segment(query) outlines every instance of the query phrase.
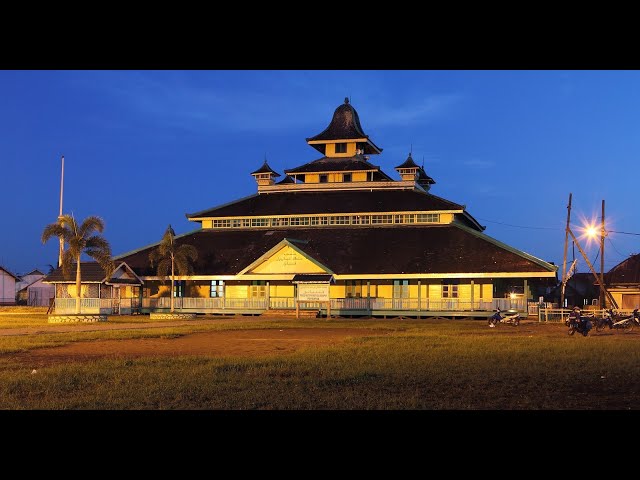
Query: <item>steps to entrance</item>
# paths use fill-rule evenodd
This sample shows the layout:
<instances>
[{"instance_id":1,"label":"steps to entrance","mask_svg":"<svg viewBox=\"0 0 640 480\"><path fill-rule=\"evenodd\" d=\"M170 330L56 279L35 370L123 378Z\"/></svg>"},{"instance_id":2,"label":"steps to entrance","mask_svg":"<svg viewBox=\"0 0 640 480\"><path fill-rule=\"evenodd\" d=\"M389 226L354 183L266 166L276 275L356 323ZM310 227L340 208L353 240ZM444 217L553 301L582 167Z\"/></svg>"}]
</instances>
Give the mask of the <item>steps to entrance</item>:
<instances>
[{"instance_id":1,"label":"steps to entrance","mask_svg":"<svg viewBox=\"0 0 640 480\"><path fill-rule=\"evenodd\" d=\"M272 318L276 317L281 318L296 318L296 309L271 309L264 311L261 315L261 317L265 317ZM299 318L317 318L318 310L299 310Z\"/></svg>"}]
</instances>

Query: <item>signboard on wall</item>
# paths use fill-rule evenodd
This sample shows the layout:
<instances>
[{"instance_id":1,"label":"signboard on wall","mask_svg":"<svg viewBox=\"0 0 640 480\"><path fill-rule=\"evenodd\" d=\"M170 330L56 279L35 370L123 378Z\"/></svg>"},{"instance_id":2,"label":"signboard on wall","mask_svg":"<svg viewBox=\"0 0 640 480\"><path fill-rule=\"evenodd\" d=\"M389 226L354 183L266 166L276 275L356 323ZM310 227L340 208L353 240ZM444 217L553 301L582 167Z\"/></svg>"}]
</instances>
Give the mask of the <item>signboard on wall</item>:
<instances>
[{"instance_id":1,"label":"signboard on wall","mask_svg":"<svg viewBox=\"0 0 640 480\"><path fill-rule=\"evenodd\" d=\"M298 286L298 297L297 295L299 301L318 301L329 302L329 283L299 283Z\"/></svg>"}]
</instances>

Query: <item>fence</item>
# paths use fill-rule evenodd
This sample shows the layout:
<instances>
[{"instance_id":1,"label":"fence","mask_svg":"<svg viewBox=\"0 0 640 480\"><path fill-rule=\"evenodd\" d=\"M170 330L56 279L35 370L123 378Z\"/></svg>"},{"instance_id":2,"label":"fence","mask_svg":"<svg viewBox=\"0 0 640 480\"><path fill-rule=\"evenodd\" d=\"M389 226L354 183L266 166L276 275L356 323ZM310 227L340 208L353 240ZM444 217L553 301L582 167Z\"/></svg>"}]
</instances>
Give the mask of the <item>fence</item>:
<instances>
[{"instance_id":1,"label":"fence","mask_svg":"<svg viewBox=\"0 0 640 480\"><path fill-rule=\"evenodd\" d=\"M184 309L195 310L236 309L267 309L267 298L236 298L216 297L212 298L198 297L174 297L174 310L180 310ZM158 298L142 298L142 309L170 309L171 301L171 297L160 297Z\"/></svg>"},{"instance_id":2,"label":"fence","mask_svg":"<svg viewBox=\"0 0 640 480\"><path fill-rule=\"evenodd\" d=\"M543 308L538 311L538 322L564 323L567 320L570 313L571 313L572 309L547 308ZM589 316L592 314L600 318L604 317L605 310L600 310L591 309L582 311L582 316ZM632 314L633 310L628 309L615 310L619 315L626 316Z\"/></svg>"},{"instance_id":3,"label":"fence","mask_svg":"<svg viewBox=\"0 0 640 480\"><path fill-rule=\"evenodd\" d=\"M384 298L350 297L330 299L330 308L334 311L349 311L367 314L377 311L456 312L488 312L498 308L504 311L513 310L529 313L526 302L521 299L495 299L491 301L450 299ZM173 297L174 310L183 310L201 312L221 310L256 311L271 309L296 309L296 299L288 297L229 298L225 297ZM146 311L167 310L171 309L171 297L160 297L156 298L127 298L117 299L81 298L80 313L123 314L137 313L142 309ZM55 298L55 313L75 313L76 298ZM309 301L299 303L299 308L313 310L326 308L326 303Z\"/></svg>"},{"instance_id":4,"label":"fence","mask_svg":"<svg viewBox=\"0 0 640 480\"><path fill-rule=\"evenodd\" d=\"M114 303L112 299L90 298L80 298L80 313L91 314L107 314L114 313ZM56 314L70 314L76 312L76 298L55 298L55 310Z\"/></svg>"}]
</instances>

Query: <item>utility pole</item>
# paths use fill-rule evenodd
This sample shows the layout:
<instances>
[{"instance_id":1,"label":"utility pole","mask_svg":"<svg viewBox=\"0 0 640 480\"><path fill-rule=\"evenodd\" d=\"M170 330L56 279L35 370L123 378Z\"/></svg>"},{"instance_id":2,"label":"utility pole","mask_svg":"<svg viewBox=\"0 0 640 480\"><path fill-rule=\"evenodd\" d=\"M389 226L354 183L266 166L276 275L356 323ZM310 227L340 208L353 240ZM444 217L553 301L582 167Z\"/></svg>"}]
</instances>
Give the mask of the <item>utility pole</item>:
<instances>
[{"instance_id":1,"label":"utility pole","mask_svg":"<svg viewBox=\"0 0 640 480\"><path fill-rule=\"evenodd\" d=\"M600 283L599 296L600 308L603 309L605 308L604 277L604 242L606 233L605 230L605 201L603 198L602 203L601 232L600 245Z\"/></svg>"},{"instance_id":2,"label":"utility pole","mask_svg":"<svg viewBox=\"0 0 640 480\"><path fill-rule=\"evenodd\" d=\"M584 259L591 271L596 281L600 282L600 278L596 272L595 269L589 260L586 254L579 244L578 240L573 233L569 228L569 232L573 239L574 243L578 248ZM602 284L601 289L604 293L611 304L613 308L617 309L619 308L617 303L611 294L611 293L606 290Z\"/></svg>"},{"instance_id":3,"label":"utility pole","mask_svg":"<svg viewBox=\"0 0 640 480\"><path fill-rule=\"evenodd\" d=\"M572 198L572 192L569 195L569 200L567 208L568 209L567 216L567 220L565 234L564 252L563 261L562 279L560 308L564 308L565 292L566 280L566 268L567 256L568 240L570 229L570 218Z\"/></svg>"},{"instance_id":4,"label":"utility pole","mask_svg":"<svg viewBox=\"0 0 640 480\"><path fill-rule=\"evenodd\" d=\"M58 216L59 223L62 219L62 193L64 190L64 154L62 157L62 172L60 175L60 212ZM58 267L62 266L62 255L64 252L64 239L60 236L60 251L58 254Z\"/></svg>"}]
</instances>

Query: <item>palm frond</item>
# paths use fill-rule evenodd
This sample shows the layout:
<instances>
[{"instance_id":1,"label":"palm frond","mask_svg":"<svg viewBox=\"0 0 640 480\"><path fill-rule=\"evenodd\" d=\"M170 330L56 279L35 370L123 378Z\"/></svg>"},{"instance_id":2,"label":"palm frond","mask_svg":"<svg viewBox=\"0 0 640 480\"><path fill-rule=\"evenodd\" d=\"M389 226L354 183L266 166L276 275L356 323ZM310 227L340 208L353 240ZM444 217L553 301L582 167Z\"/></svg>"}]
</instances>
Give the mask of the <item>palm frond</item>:
<instances>
[{"instance_id":1,"label":"palm frond","mask_svg":"<svg viewBox=\"0 0 640 480\"><path fill-rule=\"evenodd\" d=\"M169 273L171 269L171 260L168 258L163 258L158 262L157 269L157 275L161 280L166 281Z\"/></svg>"},{"instance_id":2,"label":"palm frond","mask_svg":"<svg viewBox=\"0 0 640 480\"><path fill-rule=\"evenodd\" d=\"M198 257L198 252L196 248L191 245L185 244L179 246L176 250L176 256L182 256L192 261L196 261Z\"/></svg>"},{"instance_id":3,"label":"palm frond","mask_svg":"<svg viewBox=\"0 0 640 480\"><path fill-rule=\"evenodd\" d=\"M175 238L175 232L170 224L163 235L158 247L149 253L149 259L152 269L157 262L157 276L165 281L171 270L171 259L173 258L175 272L179 275L190 275L193 271L190 261L195 261L198 255L196 249L190 245L176 245Z\"/></svg>"},{"instance_id":4,"label":"palm frond","mask_svg":"<svg viewBox=\"0 0 640 480\"><path fill-rule=\"evenodd\" d=\"M43 244L47 242L50 238L55 237L59 238L62 237L64 238L64 228L58 224L48 224L43 231L41 238Z\"/></svg>"},{"instance_id":5,"label":"palm frond","mask_svg":"<svg viewBox=\"0 0 640 480\"><path fill-rule=\"evenodd\" d=\"M74 217L72 215L66 214L59 217L58 223L75 234L77 230L77 224Z\"/></svg>"},{"instance_id":6,"label":"palm frond","mask_svg":"<svg viewBox=\"0 0 640 480\"><path fill-rule=\"evenodd\" d=\"M103 237L99 235L95 235L90 237L86 239L86 248L89 249L108 251L110 252L111 248L109 242Z\"/></svg>"},{"instance_id":7,"label":"palm frond","mask_svg":"<svg viewBox=\"0 0 640 480\"><path fill-rule=\"evenodd\" d=\"M158 248L152 250L149 254L149 260L151 264L152 268L153 268L155 262L162 259L164 257Z\"/></svg>"},{"instance_id":8,"label":"palm frond","mask_svg":"<svg viewBox=\"0 0 640 480\"><path fill-rule=\"evenodd\" d=\"M75 258L81 255L85 247L86 241L82 238L76 235L68 239L68 250L72 253Z\"/></svg>"},{"instance_id":9,"label":"palm frond","mask_svg":"<svg viewBox=\"0 0 640 480\"><path fill-rule=\"evenodd\" d=\"M110 278L114 272L115 268L115 265L113 261L110 256L108 257L96 258L96 259L101 266L105 272L106 276L106 278Z\"/></svg>"},{"instance_id":10,"label":"palm frond","mask_svg":"<svg viewBox=\"0 0 640 480\"><path fill-rule=\"evenodd\" d=\"M181 257L176 257L174 261L175 269L179 275L189 275L193 273L193 269L187 258Z\"/></svg>"},{"instance_id":11,"label":"palm frond","mask_svg":"<svg viewBox=\"0 0 640 480\"><path fill-rule=\"evenodd\" d=\"M77 257L69 250L64 250L62 257L62 265L61 263L64 278L67 280L71 280L73 275L75 272L75 267L74 263Z\"/></svg>"},{"instance_id":12,"label":"palm frond","mask_svg":"<svg viewBox=\"0 0 640 480\"><path fill-rule=\"evenodd\" d=\"M94 249L89 249L84 252L90 257L94 259L99 263L108 263L111 259L111 252L102 250Z\"/></svg>"},{"instance_id":13,"label":"palm frond","mask_svg":"<svg viewBox=\"0 0 640 480\"><path fill-rule=\"evenodd\" d=\"M92 232L96 231L102 233L104 229L104 222L101 217L95 216L89 216L83 221L78 230L78 236L85 238L89 236Z\"/></svg>"}]
</instances>

